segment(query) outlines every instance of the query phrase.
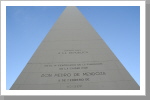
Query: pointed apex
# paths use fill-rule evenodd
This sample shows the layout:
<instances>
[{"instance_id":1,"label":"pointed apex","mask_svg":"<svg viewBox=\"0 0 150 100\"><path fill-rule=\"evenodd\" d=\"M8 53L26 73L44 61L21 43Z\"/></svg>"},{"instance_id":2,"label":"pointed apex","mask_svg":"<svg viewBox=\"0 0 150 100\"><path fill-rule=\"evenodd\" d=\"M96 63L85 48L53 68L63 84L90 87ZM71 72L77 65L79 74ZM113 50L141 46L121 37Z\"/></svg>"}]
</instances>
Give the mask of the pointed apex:
<instances>
[{"instance_id":1,"label":"pointed apex","mask_svg":"<svg viewBox=\"0 0 150 100\"><path fill-rule=\"evenodd\" d=\"M58 20L47 35L33 55L22 72L18 78L15 82L11 89L14 90L139 90L139 86L137 84L129 74L124 67L109 48L106 44L96 32L76 7L68 6Z\"/></svg>"}]
</instances>

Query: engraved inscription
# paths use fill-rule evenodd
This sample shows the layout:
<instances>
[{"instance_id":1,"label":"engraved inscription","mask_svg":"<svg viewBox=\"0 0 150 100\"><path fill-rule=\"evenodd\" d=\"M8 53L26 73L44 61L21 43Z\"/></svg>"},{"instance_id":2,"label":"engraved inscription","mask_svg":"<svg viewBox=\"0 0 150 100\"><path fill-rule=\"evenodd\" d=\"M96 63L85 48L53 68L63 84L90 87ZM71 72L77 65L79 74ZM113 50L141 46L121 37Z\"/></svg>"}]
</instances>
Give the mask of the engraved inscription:
<instances>
[{"instance_id":1,"label":"engraved inscription","mask_svg":"<svg viewBox=\"0 0 150 100\"><path fill-rule=\"evenodd\" d=\"M68 85L65 87L70 88L81 88L83 86L80 84L78 85Z\"/></svg>"},{"instance_id":2,"label":"engraved inscription","mask_svg":"<svg viewBox=\"0 0 150 100\"><path fill-rule=\"evenodd\" d=\"M83 73L83 76L89 76L102 75L106 75L106 73L104 72L87 72Z\"/></svg>"},{"instance_id":3,"label":"engraved inscription","mask_svg":"<svg viewBox=\"0 0 150 100\"><path fill-rule=\"evenodd\" d=\"M89 62L83 63L85 62L81 63L64 63L60 64L62 63L52 64L44 64L43 67L50 68L56 68L56 69L61 71L62 70L66 71L65 70L67 71L68 70L86 70L93 66L96 66L101 67L99 66L104 67L102 65L104 64L100 62Z\"/></svg>"},{"instance_id":4,"label":"engraved inscription","mask_svg":"<svg viewBox=\"0 0 150 100\"><path fill-rule=\"evenodd\" d=\"M70 77L71 75L71 73L58 73L53 75L55 76L53 77Z\"/></svg>"},{"instance_id":5,"label":"engraved inscription","mask_svg":"<svg viewBox=\"0 0 150 100\"><path fill-rule=\"evenodd\" d=\"M60 54L87 54L88 52L89 51L81 50L65 50L57 53Z\"/></svg>"},{"instance_id":6,"label":"engraved inscription","mask_svg":"<svg viewBox=\"0 0 150 100\"><path fill-rule=\"evenodd\" d=\"M43 67L48 68L52 68L52 71L54 67L55 71L58 70L58 72L48 72L44 74L43 72L41 76L41 77L46 78L54 78L55 80L55 82L63 83L82 82L92 82L97 81L101 78L99 77L100 78L95 78L93 77L100 76L105 76L106 74L106 72L102 71L94 70L96 71L90 71L91 68L89 68L95 66L99 67L101 67L99 66L104 67L102 62L76 62L72 63L58 63L44 64ZM70 85L66 88L78 88L81 86L72 85ZM75 70L77 71L79 72L75 72Z\"/></svg>"},{"instance_id":7,"label":"engraved inscription","mask_svg":"<svg viewBox=\"0 0 150 100\"><path fill-rule=\"evenodd\" d=\"M42 74L41 77L52 77L52 74Z\"/></svg>"},{"instance_id":8,"label":"engraved inscription","mask_svg":"<svg viewBox=\"0 0 150 100\"><path fill-rule=\"evenodd\" d=\"M106 75L106 73L104 72L84 72L80 73L57 73L53 74L55 73L51 74L50 73L44 74L42 74L41 77L65 77L78 76L91 76L102 75Z\"/></svg>"},{"instance_id":9,"label":"engraved inscription","mask_svg":"<svg viewBox=\"0 0 150 100\"><path fill-rule=\"evenodd\" d=\"M84 69L88 69L88 67L62 67L58 69L61 70L75 70Z\"/></svg>"},{"instance_id":10,"label":"engraved inscription","mask_svg":"<svg viewBox=\"0 0 150 100\"><path fill-rule=\"evenodd\" d=\"M70 79L59 79L58 82L69 82L82 81L90 81L90 79L88 78L74 78Z\"/></svg>"},{"instance_id":11,"label":"engraved inscription","mask_svg":"<svg viewBox=\"0 0 150 100\"><path fill-rule=\"evenodd\" d=\"M68 67L73 66L85 66L98 65L102 65L102 63L97 63L93 62L95 63L78 63L66 64L68 63L62 64L45 64L44 67L57 67L70 66Z\"/></svg>"}]
</instances>

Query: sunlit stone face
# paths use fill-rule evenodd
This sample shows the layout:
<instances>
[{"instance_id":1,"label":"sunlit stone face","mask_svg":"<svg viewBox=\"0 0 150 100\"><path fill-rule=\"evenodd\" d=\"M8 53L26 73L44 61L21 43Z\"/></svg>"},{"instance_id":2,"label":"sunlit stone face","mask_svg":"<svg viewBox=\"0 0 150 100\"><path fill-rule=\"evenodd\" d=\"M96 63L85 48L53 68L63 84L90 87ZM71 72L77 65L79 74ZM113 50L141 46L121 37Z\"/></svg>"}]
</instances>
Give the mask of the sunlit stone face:
<instances>
[{"instance_id":1,"label":"sunlit stone face","mask_svg":"<svg viewBox=\"0 0 150 100\"><path fill-rule=\"evenodd\" d=\"M135 90L139 89L139 87L120 62L109 48L105 43L88 22L76 7L67 7L60 17L49 32L31 58L18 78L11 88L11 90Z\"/></svg>"}]
</instances>

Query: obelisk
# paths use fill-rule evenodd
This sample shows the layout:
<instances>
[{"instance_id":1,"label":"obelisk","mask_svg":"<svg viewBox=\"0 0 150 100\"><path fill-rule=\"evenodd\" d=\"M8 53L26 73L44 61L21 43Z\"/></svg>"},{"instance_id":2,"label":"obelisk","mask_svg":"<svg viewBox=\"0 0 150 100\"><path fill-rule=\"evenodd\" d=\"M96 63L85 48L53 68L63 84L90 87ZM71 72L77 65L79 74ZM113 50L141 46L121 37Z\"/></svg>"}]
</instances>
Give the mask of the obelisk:
<instances>
[{"instance_id":1,"label":"obelisk","mask_svg":"<svg viewBox=\"0 0 150 100\"><path fill-rule=\"evenodd\" d=\"M124 67L102 39L90 24L80 12L76 7L67 7L57 21L48 33L25 67L11 88L11 90L136 90L141 89Z\"/></svg>"}]
</instances>

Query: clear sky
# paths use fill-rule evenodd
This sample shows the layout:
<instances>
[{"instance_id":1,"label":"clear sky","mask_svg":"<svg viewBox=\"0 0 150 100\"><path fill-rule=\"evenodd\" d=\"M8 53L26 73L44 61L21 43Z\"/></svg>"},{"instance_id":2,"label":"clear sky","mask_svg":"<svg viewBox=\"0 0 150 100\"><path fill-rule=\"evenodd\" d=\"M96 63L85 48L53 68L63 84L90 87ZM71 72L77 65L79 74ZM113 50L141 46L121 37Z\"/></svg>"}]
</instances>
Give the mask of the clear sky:
<instances>
[{"instance_id":1,"label":"clear sky","mask_svg":"<svg viewBox=\"0 0 150 100\"><path fill-rule=\"evenodd\" d=\"M41 7L37 6L38 7L26 6L7 6L6 9L6 85L6 89L10 89L10 88L13 84L27 63L31 57L53 25L57 20L65 8L66 7L60 6L62 7L58 7L52 6L54 7L45 6ZM135 80L140 86L140 7L138 6L117 6L115 7L111 6L91 7L85 7L79 6L77 7L80 11L90 23L97 32L103 39L110 48Z\"/></svg>"}]
</instances>

